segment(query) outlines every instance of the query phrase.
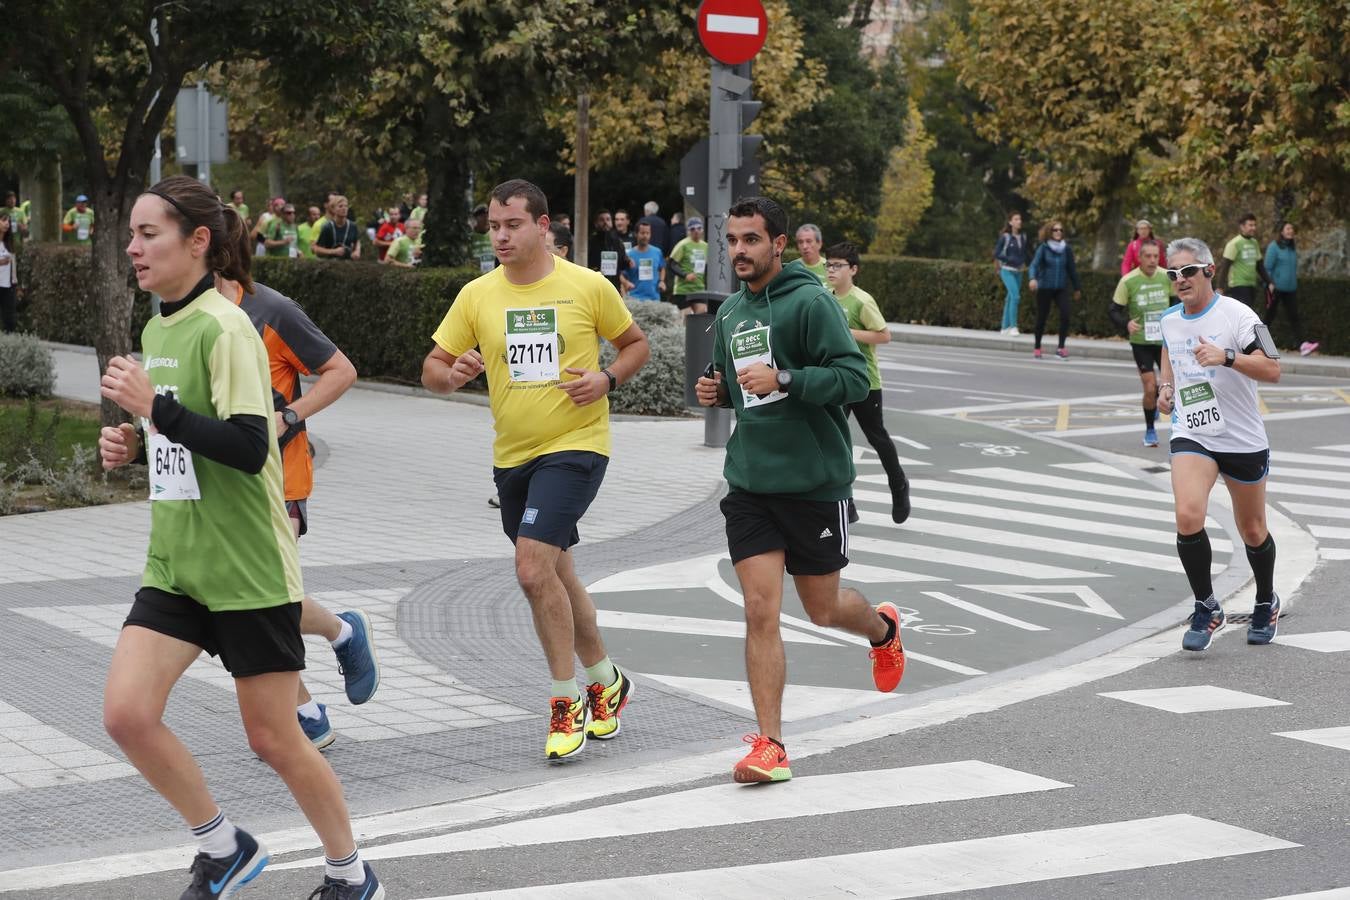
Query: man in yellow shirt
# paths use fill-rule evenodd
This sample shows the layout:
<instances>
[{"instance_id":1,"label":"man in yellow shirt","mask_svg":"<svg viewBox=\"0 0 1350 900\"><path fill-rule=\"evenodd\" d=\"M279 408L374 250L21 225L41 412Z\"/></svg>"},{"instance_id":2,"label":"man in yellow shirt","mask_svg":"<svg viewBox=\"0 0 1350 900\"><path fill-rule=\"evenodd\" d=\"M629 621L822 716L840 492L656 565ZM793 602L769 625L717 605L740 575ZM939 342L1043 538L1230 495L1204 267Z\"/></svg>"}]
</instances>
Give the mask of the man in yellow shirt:
<instances>
[{"instance_id":1,"label":"man in yellow shirt","mask_svg":"<svg viewBox=\"0 0 1350 900\"><path fill-rule=\"evenodd\" d=\"M632 682L610 661L597 628L595 606L576 574L569 548L579 542L577 524L598 492L610 454L608 393L633 376L649 358L650 346L615 289L603 276L551 254L545 244L550 225L546 196L531 183L516 178L494 187L487 216L492 249L501 265L464 286L433 336L434 347L424 360L422 383L430 391L448 395L486 370L495 431L494 470L504 531L514 544L517 579L531 605L535 627L553 678L546 757L556 761L580 754L587 738L610 739L620 733L619 715L632 694ZM606 369L599 369L599 342L602 337L618 348L618 358ZM576 680L574 654L585 665L587 689L584 698Z\"/></svg>"}]
</instances>

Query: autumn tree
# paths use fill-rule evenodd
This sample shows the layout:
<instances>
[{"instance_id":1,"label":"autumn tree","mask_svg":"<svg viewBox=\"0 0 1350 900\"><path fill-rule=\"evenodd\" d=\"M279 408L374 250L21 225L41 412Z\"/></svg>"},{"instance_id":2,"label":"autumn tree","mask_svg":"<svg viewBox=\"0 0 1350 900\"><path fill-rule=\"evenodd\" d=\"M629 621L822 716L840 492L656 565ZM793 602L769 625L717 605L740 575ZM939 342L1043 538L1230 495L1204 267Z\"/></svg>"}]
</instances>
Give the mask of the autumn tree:
<instances>
[{"instance_id":1,"label":"autumn tree","mask_svg":"<svg viewBox=\"0 0 1350 900\"><path fill-rule=\"evenodd\" d=\"M224 58L268 57L295 62L290 81L297 90L337 68L363 70L381 50L380 31L401 23L402 0L367 0L358 6L295 0L286 4L248 0L224 4L164 4L151 0L7 0L7 19L24 23L24 38L10 43L10 60L17 72L50 93L66 113L77 136L84 187L98 215L92 246L92 291L98 310L95 344L101 368L111 356L129 353L132 293L129 287L129 265L123 250L132 204L144 188L153 147L186 77ZM105 400L102 415L107 423L122 419L122 412Z\"/></svg>"},{"instance_id":2,"label":"autumn tree","mask_svg":"<svg viewBox=\"0 0 1350 900\"><path fill-rule=\"evenodd\" d=\"M1324 207L1344 220L1350 219L1350 37L1350 3L1345 0L1258 0L1237 4L1211 0L1174 1L1168 27L1180 32L1203 35L1204 65L1178 60L1169 84L1176 106L1184 112L1169 177L1188 188L1189 198L1203 197L1215 183L1235 191L1274 196L1278 207Z\"/></svg>"},{"instance_id":3,"label":"autumn tree","mask_svg":"<svg viewBox=\"0 0 1350 900\"><path fill-rule=\"evenodd\" d=\"M870 248L875 254L901 255L933 200L934 171L927 157L935 146L935 140L927 133L916 99L909 98L904 142L892 149L881 191L881 204L877 219L876 237Z\"/></svg>"},{"instance_id":4,"label":"autumn tree","mask_svg":"<svg viewBox=\"0 0 1350 900\"><path fill-rule=\"evenodd\" d=\"M968 30L954 33L950 50L962 83L980 103L974 122L987 139L1009 145L1022 155L1028 168L1024 192L1042 215L1062 216L1093 237L1093 266L1107 269L1118 252L1126 205L1134 199L1140 155L1164 156L1182 113L1171 101L1173 84L1168 76L1174 55L1172 31L1166 4L1123 19L1119 5L1102 0L1088 0L1072 5L1027 4L1016 0L971 0ZM1206 52L1204 66L1214 58Z\"/></svg>"}]
</instances>

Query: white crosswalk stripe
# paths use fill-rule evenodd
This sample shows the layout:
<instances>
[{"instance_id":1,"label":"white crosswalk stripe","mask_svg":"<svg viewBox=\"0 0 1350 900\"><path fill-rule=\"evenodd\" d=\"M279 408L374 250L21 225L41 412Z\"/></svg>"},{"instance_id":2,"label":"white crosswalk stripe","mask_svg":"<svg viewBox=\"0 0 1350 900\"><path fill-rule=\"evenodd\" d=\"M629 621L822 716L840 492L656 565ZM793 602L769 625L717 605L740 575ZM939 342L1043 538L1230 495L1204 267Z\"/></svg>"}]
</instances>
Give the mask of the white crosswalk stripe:
<instances>
[{"instance_id":1,"label":"white crosswalk stripe","mask_svg":"<svg viewBox=\"0 0 1350 900\"><path fill-rule=\"evenodd\" d=\"M1325 560L1336 561L1350 560L1350 508L1345 504L1333 505L1323 502L1306 502L1284 499L1290 497L1322 501L1350 500L1350 456L1333 455L1346 452L1350 445L1328 445L1314 449L1331 452L1303 453L1274 450L1271 455L1271 474L1267 490L1274 503L1285 512L1294 517L1317 539L1319 557Z\"/></svg>"}]
</instances>

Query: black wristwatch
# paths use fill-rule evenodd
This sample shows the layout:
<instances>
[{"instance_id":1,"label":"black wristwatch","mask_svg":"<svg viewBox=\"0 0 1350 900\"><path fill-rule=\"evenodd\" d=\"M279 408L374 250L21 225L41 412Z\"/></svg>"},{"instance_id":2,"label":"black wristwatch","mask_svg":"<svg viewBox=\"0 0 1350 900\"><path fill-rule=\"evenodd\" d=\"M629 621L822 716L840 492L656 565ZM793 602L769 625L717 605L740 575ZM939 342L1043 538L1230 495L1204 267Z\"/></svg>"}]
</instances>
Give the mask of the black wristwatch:
<instances>
[{"instance_id":1,"label":"black wristwatch","mask_svg":"<svg viewBox=\"0 0 1350 900\"><path fill-rule=\"evenodd\" d=\"M289 427L293 427L300 423L300 418L291 407L285 407L280 410L283 422Z\"/></svg>"},{"instance_id":2,"label":"black wristwatch","mask_svg":"<svg viewBox=\"0 0 1350 900\"><path fill-rule=\"evenodd\" d=\"M1225 356L1224 367L1233 367L1236 357L1236 351L1230 348L1225 350Z\"/></svg>"},{"instance_id":3,"label":"black wristwatch","mask_svg":"<svg viewBox=\"0 0 1350 900\"><path fill-rule=\"evenodd\" d=\"M609 381L609 385L608 392L613 392L617 386L617 381L614 375L608 368L602 369L602 373L606 375Z\"/></svg>"},{"instance_id":4,"label":"black wristwatch","mask_svg":"<svg viewBox=\"0 0 1350 900\"><path fill-rule=\"evenodd\" d=\"M776 378L779 388L786 392L792 381L792 376L790 371L784 370L777 370Z\"/></svg>"}]
</instances>

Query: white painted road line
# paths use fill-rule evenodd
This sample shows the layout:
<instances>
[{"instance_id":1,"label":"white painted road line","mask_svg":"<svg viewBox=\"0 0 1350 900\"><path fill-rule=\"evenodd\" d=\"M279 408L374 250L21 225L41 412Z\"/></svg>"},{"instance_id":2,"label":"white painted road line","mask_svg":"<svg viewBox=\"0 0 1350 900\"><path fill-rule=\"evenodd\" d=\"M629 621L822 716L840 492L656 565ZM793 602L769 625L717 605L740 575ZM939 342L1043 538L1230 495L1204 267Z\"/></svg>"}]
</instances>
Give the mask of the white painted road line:
<instances>
[{"instance_id":1,"label":"white painted road line","mask_svg":"<svg viewBox=\"0 0 1350 900\"><path fill-rule=\"evenodd\" d=\"M1350 507L1344 506L1334 506L1285 501L1280 501L1279 505L1287 512L1294 515L1340 519L1350 519Z\"/></svg>"},{"instance_id":2,"label":"white painted road line","mask_svg":"<svg viewBox=\"0 0 1350 900\"><path fill-rule=\"evenodd\" d=\"M704 828L1031 793L1068 788L1072 785L992 764L973 760L795 778L790 790L759 790L730 783L659 795L570 813L541 817L409 841L398 842L361 850L364 860L401 859L418 856L620 837L626 838L685 829ZM323 865L322 856L271 867L289 869Z\"/></svg>"},{"instance_id":3,"label":"white painted road line","mask_svg":"<svg viewBox=\"0 0 1350 900\"><path fill-rule=\"evenodd\" d=\"M1350 887L1346 887L1308 893L1284 895L1269 900L1350 900Z\"/></svg>"},{"instance_id":4,"label":"white painted road line","mask_svg":"<svg viewBox=\"0 0 1350 900\"><path fill-rule=\"evenodd\" d=\"M1277 733L1274 735L1344 750L1350 750L1350 726L1343 726L1320 729Z\"/></svg>"},{"instance_id":5,"label":"white painted road line","mask_svg":"<svg viewBox=\"0 0 1350 900\"><path fill-rule=\"evenodd\" d=\"M849 540L850 559L854 552L869 553L911 562L915 561L973 569L1027 578L1050 580L1097 578L1111 577L1108 573L1098 573L1028 562L1024 560L998 557L982 553L974 553L918 544L850 535Z\"/></svg>"},{"instance_id":6,"label":"white painted road line","mask_svg":"<svg viewBox=\"0 0 1350 900\"><path fill-rule=\"evenodd\" d=\"M745 624L743 620L730 620L651 614L597 609L597 620L600 627L611 629L623 629L660 632L666 634L680 634L731 638L743 640L745 636ZM799 632L785 629L781 631L784 642L837 646L834 642Z\"/></svg>"},{"instance_id":7,"label":"white painted road line","mask_svg":"<svg viewBox=\"0 0 1350 900\"><path fill-rule=\"evenodd\" d=\"M1037 552L1106 562L1117 565L1128 565L1155 571L1164 571L1183 574L1184 570L1177 556L1129 549L1118 546L1088 543L1080 540L1068 540L1017 531L1008 531L911 516L903 525L906 534L920 534L940 536L988 544L1003 548L1015 548ZM865 524L895 527L889 516L859 509L860 521ZM856 538L850 536L850 547L856 545Z\"/></svg>"},{"instance_id":8,"label":"white painted road line","mask_svg":"<svg viewBox=\"0 0 1350 900\"><path fill-rule=\"evenodd\" d=\"M1307 526L1312 535L1320 539L1350 539L1350 528L1313 524Z\"/></svg>"},{"instance_id":9,"label":"white painted road line","mask_svg":"<svg viewBox=\"0 0 1350 900\"><path fill-rule=\"evenodd\" d=\"M1350 631L1333 631L1297 634L1278 634L1275 643L1325 653L1350 651Z\"/></svg>"},{"instance_id":10,"label":"white painted road line","mask_svg":"<svg viewBox=\"0 0 1350 900\"><path fill-rule=\"evenodd\" d=\"M961 600L944 593L925 591L923 595L963 610L972 614L1028 631L1049 631L1047 627L1038 625L997 612L970 602Z\"/></svg>"},{"instance_id":11,"label":"white painted road line","mask_svg":"<svg viewBox=\"0 0 1350 900\"><path fill-rule=\"evenodd\" d=\"M1323 499L1350 499L1350 490L1316 485L1306 485L1277 480L1268 480L1266 489L1268 494L1274 494L1311 497Z\"/></svg>"},{"instance_id":12,"label":"white painted road line","mask_svg":"<svg viewBox=\"0 0 1350 900\"><path fill-rule=\"evenodd\" d=\"M1071 828L1057 829L861 853L753 865L445 896L427 900L538 900L568 896L641 897L645 900L685 900L708 897L791 897L795 900L883 900L967 891L1132 870L1300 847L1292 842L1191 815L1172 815Z\"/></svg>"},{"instance_id":13,"label":"white painted road line","mask_svg":"<svg viewBox=\"0 0 1350 900\"><path fill-rule=\"evenodd\" d=\"M884 694L874 690L863 690L788 683L785 687L782 702L782 719L786 722L798 722L862 706L906 699L903 694ZM634 672L639 678L662 683L685 693L718 703L753 717L754 708L748 684L743 680L706 678L647 672ZM906 660L913 659L906 651Z\"/></svg>"},{"instance_id":14,"label":"white painted road line","mask_svg":"<svg viewBox=\"0 0 1350 900\"><path fill-rule=\"evenodd\" d=\"M1114 498L1120 501L1131 500L1143 500L1170 506L1174 500L1169 493L1145 488L1134 488L1038 473L1030 473L1009 467L987 467L955 470L951 474L957 476L968 476L999 481L1025 487L1035 487L1043 496L1065 492L1072 494L1083 493ZM1057 497L1061 502L1067 502L1067 498Z\"/></svg>"},{"instance_id":15,"label":"white painted road line","mask_svg":"<svg viewBox=\"0 0 1350 900\"><path fill-rule=\"evenodd\" d=\"M1099 696L1115 699L1164 711L1181 714L1199 712L1221 711L1290 705L1284 701L1210 685L1190 686L1100 693Z\"/></svg>"}]
</instances>

